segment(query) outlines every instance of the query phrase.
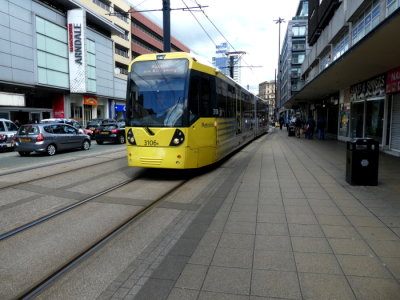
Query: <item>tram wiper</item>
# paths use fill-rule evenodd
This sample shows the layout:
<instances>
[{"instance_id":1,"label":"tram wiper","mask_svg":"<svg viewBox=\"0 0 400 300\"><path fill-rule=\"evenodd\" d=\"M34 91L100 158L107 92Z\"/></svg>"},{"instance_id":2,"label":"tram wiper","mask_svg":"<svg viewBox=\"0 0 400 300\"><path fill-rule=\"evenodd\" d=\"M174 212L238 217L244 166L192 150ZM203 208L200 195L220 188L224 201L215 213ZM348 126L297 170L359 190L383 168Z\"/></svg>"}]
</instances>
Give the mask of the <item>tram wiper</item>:
<instances>
[{"instance_id":1,"label":"tram wiper","mask_svg":"<svg viewBox=\"0 0 400 300\"><path fill-rule=\"evenodd\" d=\"M155 134L150 128L146 126L147 127L144 127L148 134L152 136L156 135Z\"/></svg>"}]
</instances>

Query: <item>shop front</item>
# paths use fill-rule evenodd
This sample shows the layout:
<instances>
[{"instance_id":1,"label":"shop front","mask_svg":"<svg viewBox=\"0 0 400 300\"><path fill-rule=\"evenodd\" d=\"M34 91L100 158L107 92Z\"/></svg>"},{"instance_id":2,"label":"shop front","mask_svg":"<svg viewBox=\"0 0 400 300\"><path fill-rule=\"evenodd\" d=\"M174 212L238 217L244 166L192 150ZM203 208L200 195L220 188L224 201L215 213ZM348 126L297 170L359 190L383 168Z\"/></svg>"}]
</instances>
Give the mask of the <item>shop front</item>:
<instances>
[{"instance_id":1,"label":"shop front","mask_svg":"<svg viewBox=\"0 0 400 300\"><path fill-rule=\"evenodd\" d=\"M18 120L18 123L22 124L31 123L38 123L43 119L54 117L60 118L64 117L64 94L55 92L50 92L37 89L35 90L31 89L29 90L21 90L21 93L0 92L0 117L14 121Z\"/></svg>"},{"instance_id":2,"label":"shop front","mask_svg":"<svg viewBox=\"0 0 400 300\"><path fill-rule=\"evenodd\" d=\"M350 87L350 128L348 129L350 138L372 138L382 144L385 103L385 75L381 75L367 81L354 85ZM341 123L347 122L349 104L345 101L341 107ZM343 125L342 133L345 129Z\"/></svg>"},{"instance_id":3,"label":"shop front","mask_svg":"<svg viewBox=\"0 0 400 300\"><path fill-rule=\"evenodd\" d=\"M388 119L390 119L389 127L390 131L388 135L389 147L390 151L395 151L400 153L400 67L399 67L391 71L386 74L386 93L388 96Z\"/></svg>"},{"instance_id":4,"label":"shop front","mask_svg":"<svg viewBox=\"0 0 400 300\"><path fill-rule=\"evenodd\" d=\"M343 90L342 90L340 99L339 108L339 121L338 136L338 140L346 141L349 139L350 131L350 112L351 108L350 97L350 89L348 88Z\"/></svg>"},{"instance_id":5,"label":"shop front","mask_svg":"<svg viewBox=\"0 0 400 300\"><path fill-rule=\"evenodd\" d=\"M114 108L115 112L115 119L118 120L125 120L126 109L126 105L122 104L115 104Z\"/></svg>"},{"instance_id":6,"label":"shop front","mask_svg":"<svg viewBox=\"0 0 400 300\"><path fill-rule=\"evenodd\" d=\"M86 96L78 94L70 94L69 100L70 110L70 118L80 121L86 127L87 122L93 119L104 118L109 118L108 100L105 98L94 96Z\"/></svg>"}]
</instances>

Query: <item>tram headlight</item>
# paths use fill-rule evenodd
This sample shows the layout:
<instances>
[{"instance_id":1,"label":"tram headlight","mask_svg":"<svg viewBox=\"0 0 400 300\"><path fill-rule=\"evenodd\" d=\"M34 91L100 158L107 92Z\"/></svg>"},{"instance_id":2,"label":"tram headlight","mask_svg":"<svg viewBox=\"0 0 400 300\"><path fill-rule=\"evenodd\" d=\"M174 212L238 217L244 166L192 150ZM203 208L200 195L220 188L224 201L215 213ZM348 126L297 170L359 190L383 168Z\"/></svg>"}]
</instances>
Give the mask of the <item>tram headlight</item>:
<instances>
[{"instance_id":1,"label":"tram headlight","mask_svg":"<svg viewBox=\"0 0 400 300\"><path fill-rule=\"evenodd\" d=\"M132 145L136 145L136 141L135 140L132 129L129 129L127 134L127 138L128 142Z\"/></svg>"},{"instance_id":2,"label":"tram headlight","mask_svg":"<svg viewBox=\"0 0 400 300\"><path fill-rule=\"evenodd\" d=\"M185 139L184 134L181 130L177 129L176 129L174 134L170 143L170 146L177 146L183 143Z\"/></svg>"}]
</instances>

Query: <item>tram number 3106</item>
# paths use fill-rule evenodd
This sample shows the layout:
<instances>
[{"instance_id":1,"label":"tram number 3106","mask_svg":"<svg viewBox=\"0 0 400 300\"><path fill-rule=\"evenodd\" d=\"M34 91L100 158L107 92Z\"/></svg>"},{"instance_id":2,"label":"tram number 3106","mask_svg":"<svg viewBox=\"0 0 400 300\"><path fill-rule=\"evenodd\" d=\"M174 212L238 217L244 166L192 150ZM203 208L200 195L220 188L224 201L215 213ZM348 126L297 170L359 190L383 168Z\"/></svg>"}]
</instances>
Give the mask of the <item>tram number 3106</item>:
<instances>
[{"instance_id":1,"label":"tram number 3106","mask_svg":"<svg viewBox=\"0 0 400 300\"><path fill-rule=\"evenodd\" d=\"M157 146L159 145L157 141L153 140L145 140L144 143L145 146Z\"/></svg>"}]
</instances>

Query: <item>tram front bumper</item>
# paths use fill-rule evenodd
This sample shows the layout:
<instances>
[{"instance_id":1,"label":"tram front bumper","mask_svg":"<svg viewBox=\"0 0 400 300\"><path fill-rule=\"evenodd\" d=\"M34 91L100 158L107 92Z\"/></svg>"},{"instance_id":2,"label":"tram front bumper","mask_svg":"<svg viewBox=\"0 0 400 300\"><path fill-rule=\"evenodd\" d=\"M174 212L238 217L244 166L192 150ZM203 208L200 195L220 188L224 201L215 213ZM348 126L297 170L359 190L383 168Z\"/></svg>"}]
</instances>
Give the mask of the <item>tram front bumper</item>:
<instances>
[{"instance_id":1,"label":"tram front bumper","mask_svg":"<svg viewBox=\"0 0 400 300\"><path fill-rule=\"evenodd\" d=\"M127 147L128 161L128 165L137 167L154 168L164 168L177 169L196 168L197 166L197 151L194 151L187 147L153 147L143 147L133 146L131 147Z\"/></svg>"}]
</instances>

